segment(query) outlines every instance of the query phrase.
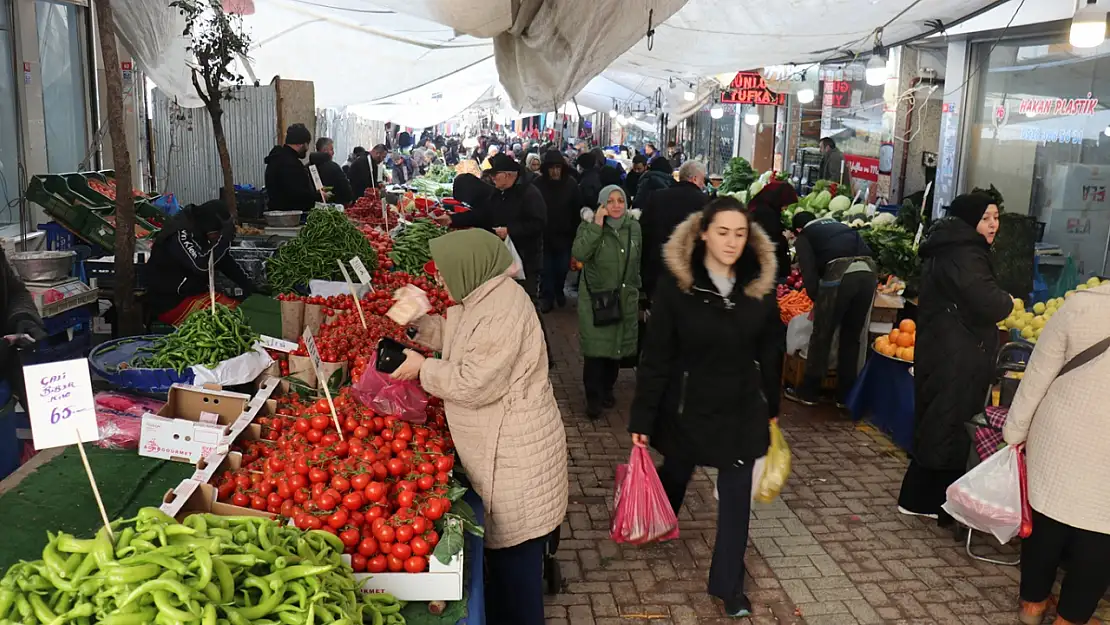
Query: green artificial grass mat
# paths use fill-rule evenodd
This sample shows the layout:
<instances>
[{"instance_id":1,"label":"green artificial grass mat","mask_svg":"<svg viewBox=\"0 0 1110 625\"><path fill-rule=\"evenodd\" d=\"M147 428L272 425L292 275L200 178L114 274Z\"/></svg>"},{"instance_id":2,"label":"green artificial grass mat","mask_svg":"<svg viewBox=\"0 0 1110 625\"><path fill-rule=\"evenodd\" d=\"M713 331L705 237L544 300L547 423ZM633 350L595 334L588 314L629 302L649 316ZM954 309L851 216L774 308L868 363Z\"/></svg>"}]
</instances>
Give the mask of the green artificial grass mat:
<instances>
[{"instance_id":1,"label":"green artificial grass mat","mask_svg":"<svg viewBox=\"0 0 1110 625\"><path fill-rule=\"evenodd\" d=\"M79 537L91 537L103 524L78 451L71 447L29 475L13 489L0 497L0 573L19 560L38 560L47 541L47 532L63 531ZM142 507L160 505L166 491L177 486L182 479L190 477L195 470L193 465L138 456L135 450L108 450L86 445L86 451L110 520L131 517Z\"/></svg>"}]
</instances>

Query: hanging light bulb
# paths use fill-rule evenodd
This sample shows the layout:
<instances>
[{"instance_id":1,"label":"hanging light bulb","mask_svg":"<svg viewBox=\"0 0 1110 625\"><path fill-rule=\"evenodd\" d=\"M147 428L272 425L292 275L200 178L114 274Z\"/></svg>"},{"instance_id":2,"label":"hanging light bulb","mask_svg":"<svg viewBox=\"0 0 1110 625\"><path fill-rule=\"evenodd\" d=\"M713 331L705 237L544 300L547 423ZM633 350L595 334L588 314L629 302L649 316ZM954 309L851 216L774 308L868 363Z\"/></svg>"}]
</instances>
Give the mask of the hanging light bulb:
<instances>
[{"instance_id":1,"label":"hanging light bulb","mask_svg":"<svg viewBox=\"0 0 1110 625\"><path fill-rule=\"evenodd\" d=\"M882 86L887 81L888 75L886 60L881 54L874 54L871 58L866 67L865 74L866 83L871 86Z\"/></svg>"},{"instance_id":2,"label":"hanging light bulb","mask_svg":"<svg viewBox=\"0 0 1110 625\"><path fill-rule=\"evenodd\" d=\"M758 124L760 120L759 114L755 110L751 110L745 114L744 120L747 125L754 126Z\"/></svg>"},{"instance_id":3,"label":"hanging light bulb","mask_svg":"<svg viewBox=\"0 0 1110 625\"><path fill-rule=\"evenodd\" d=\"M1103 134L1109 137L1110 137L1110 125L1109 125L1104 129Z\"/></svg>"},{"instance_id":4,"label":"hanging light bulb","mask_svg":"<svg viewBox=\"0 0 1110 625\"><path fill-rule=\"evenodd\" d=\"M619 126L624 127L630 120L622 114L617 116L616 120Z\"/></svg>"},{"instance_id":5,"label":"hanging light bulb","mask_svg":"<svg viewBox=\"0 0 1110 625\"><path fill-rule=\"evenodd\" d=\"M609 110L608 114L610 118L615 118L617 117L619 113L617 109L614 107Z\"/></svg>"},{"instance_id":6,"label":"hanging light bulb","mask_svg":"<svg viewBox=\"0 0 1110 625\"><path fill-rule=\"evenodd\" d=\"M721 119L724 114L724 109L720 104L716 104L711 107L709 112L712 119Z\"/></svg>"},{"instance_id":7,"label":"hanging light bulb","mask_svg":"<svg viewBox=\"0 0 1110 625\"><path fill-rule=\"evenodd\" d=\"M1099 8L1099 0L1082 0L1079 6L1074 13L1069 35L1069 42L1073 47L1080 48L1097 47L1104 42L1106 35L1106 24L1107 12L1105 8Z\"/></svg>"},{"instance_id":8,"label":"hanging light bulb","mask_svg":"<svg viewBox=\"0 0 1110 625\"><path fill-rule=\"evenodd\" d=\"M807 88L803 88L798 91L796 95L799 102L803 104L807 104L813 101L815 97L815 93L813 89Z\"/></svg>"}]
</instances>

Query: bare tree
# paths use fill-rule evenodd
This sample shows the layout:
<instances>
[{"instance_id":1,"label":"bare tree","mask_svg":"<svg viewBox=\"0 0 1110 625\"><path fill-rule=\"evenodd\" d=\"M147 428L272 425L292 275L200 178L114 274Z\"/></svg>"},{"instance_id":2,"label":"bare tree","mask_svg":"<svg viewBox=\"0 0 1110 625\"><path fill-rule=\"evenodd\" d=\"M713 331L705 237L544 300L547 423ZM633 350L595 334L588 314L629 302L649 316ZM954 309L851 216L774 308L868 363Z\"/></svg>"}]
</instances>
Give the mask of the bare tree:
<instances>
[{"instance_id":1,"label":"bare tree","mask_svg":"<svg viewBox=\"0 0 1110 625\"><path fill-rule=\"evenodd\" d=\"M119 336L137 335L141 330L141 321L138 308L135 304L133 289L135 282L134 252L135 246L135 209L130 156L125 132L123 86L110 0L95 0L96 16L99 41L106 71L108 127L112 146L112 155L116 185L115 256L115 275L114 302L117 315L116 324Z\"/></svg>"},{"instance_id":2,"label":"bare tree","mask_svg":"<svg viewBox=\"0 0 1110 625\"><path fill-rule=\"evenodd\" d=\"M222 120L223 113L222 102L232 99L231 92L243 83L243 77L231 68L233 62L246 56L250 46L250 38L244 31L241 16L224 12L221 0L172 0L168 6L178 9L185 18L186 26L183 34L191 38L190 49L196 59L192 74L192 82L211 119L223 177L223 196L234 219L238 218L234 189L233 173Z\"/></svg>"}]
</instances>

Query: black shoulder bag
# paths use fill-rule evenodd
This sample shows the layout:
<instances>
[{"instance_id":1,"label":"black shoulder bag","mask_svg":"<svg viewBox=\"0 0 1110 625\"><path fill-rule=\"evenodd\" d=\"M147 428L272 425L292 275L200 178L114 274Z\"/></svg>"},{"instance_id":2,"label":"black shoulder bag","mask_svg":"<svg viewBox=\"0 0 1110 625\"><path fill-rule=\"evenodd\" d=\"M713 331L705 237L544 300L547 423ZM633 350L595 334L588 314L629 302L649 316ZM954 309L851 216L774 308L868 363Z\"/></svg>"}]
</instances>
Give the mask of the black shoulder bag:
<instances>
[{"instance_id":1,"label":"black shoulder bag","mask_svg":"<svg viewBox=\"0 0 1110 625\"><path fill-rule=\"evenodd\" d=\"M594 327L600 327L618 324L623 319L621 300L622 286L624 282L632 253L631 242L631 232L630 230L626 249L626 257L624 267L618 281L618 287L614 289L595 292L589 288L586 278L586 271L584 266L582 274L583 282L586 286L590 296Z\"/></svg>"},{"instance_id":2,"label":"black shoulder bag","mask_svg":"<svg viewBox=\"0 0 1110 625\"><path fill-rule=\"evenodd\" d=\"M1105 352L1110 346L1110 336L1096 343L1077 355L1067 362L1057 375L1058 378L1088 363Z\"/></svg>"}]
</instances>

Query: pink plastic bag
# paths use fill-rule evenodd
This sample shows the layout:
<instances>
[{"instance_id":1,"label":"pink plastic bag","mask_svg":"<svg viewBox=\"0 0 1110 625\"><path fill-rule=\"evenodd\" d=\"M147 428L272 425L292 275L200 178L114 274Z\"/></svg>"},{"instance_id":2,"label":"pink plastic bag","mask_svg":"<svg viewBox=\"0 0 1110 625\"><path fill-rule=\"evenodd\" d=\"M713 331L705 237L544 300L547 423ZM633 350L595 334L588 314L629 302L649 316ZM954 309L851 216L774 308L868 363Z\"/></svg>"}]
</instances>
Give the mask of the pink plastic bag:
<instances>
[{"instance_id":1,"label":"pink plastic bag","mask_svg":"<svg viewBox=\"0 0 1110 625\"><path fill-rule=\"evenodd\" d=\"M1003 545L1018 534L1022 524L1022 502L1019 466L1019 452L1015 446L1007 446L975 467L947 488L947 500L942 507L951 516L965 525L979 531L990 533Z\"/></svg>"},{"instance_id":2,"label":"pink plastic bag","mask_svg":"<svg viewBox=\"0 0 1110 625\"><path fill-rule=\"evenodd\" d=\"M426 422L428 398L426 394L415 381L399 381L375 368L376 354L372 353L367 366L361 378L354 383L353 392L362 404L371 408L383 415L394 415L403 420L421 425Z\"/></svg>"},{"instance_id":3,"label":"pink plastic bag","mask_svg":"<svg viewBox=\"0 0 1110 625\"><path fill-rule=\"evenodd\" d=\"M628 464L618 465L613 519L611 527L611 538L618 543L642 544L654 541L674 540L679 537L678 521L660 481L650 456L644 447L634 446Z\"/></svg>"},{"instance_id":4,"label":"pink plastic bag","mask_svg":"<svg viewBox=\"0 0 1110 625\"><path fill-rule=\"evenodd\" d=\"M114 392L100 392L94 397L98 427L99 439L96 443L99 447L109 449L137 449L140 437L142 415L147 412L156 413L162 408L165 402Z\"/></svg>"}]
</instances>

